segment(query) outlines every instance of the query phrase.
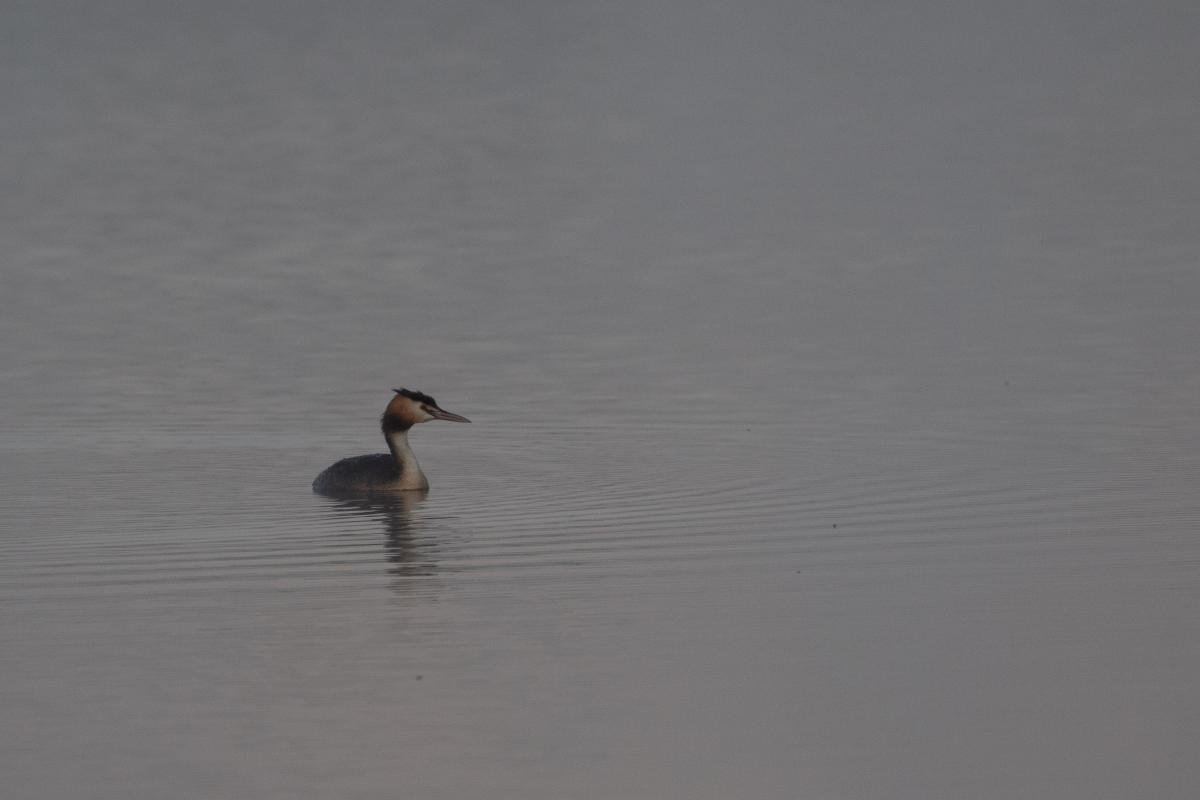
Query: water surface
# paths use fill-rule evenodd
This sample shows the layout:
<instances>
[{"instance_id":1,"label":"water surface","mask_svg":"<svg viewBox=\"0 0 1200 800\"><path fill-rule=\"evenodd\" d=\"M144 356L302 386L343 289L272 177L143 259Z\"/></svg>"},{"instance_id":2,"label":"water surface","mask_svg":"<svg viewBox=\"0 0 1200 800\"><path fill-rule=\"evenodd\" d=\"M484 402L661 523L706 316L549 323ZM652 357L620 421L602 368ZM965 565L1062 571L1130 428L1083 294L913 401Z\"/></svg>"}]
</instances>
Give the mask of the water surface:
<instances>
[{"instance_id":1,"label":"water surface","mask_svg":"<svg viewBox=\"0 0 1200 800\"><path fill-rule=\"evenodd\" d=\"M1193 798L1197 791L1200 466L1198 208L1197 14L1189 5L1045 11L638 7L532 3L518 11L468 4L83 8L18 3L0 36L4 263L0 323L0 688L5 711L0 747L7 797L852 798ZM390 500L336 500L311 494L312 476L340 457L384 449L376 421L394 386L422 389L475 424L419 426L411 437L433 490Z\"/></svg>"}]
</instances>

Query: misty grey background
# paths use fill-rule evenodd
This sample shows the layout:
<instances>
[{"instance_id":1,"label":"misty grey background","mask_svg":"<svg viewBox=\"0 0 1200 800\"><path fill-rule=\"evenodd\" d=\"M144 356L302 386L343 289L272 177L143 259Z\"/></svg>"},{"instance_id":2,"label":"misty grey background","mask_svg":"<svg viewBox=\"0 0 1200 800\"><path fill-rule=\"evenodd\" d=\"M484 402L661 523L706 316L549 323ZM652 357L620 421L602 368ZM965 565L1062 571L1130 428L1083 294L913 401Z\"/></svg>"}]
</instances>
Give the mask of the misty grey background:
<instances>
[{"instance_id":1,"label":"misty grey background","mask_svg":"<svg viewBox=\"0 0 1200 800\"><path fill-rule=\"evenodd\" d=\"M0 761L7 797L850 798L1194 798L1200 790L1198 447L1200 13L1193 3L918 4L466 3L8 3L0 27L0 376ZM375 421L394 385L427 390L473 426L423 425L412 437L434 491L403 503L339 503L310 494L311 477L338 457L383 449Z\"/></svg>"}]
</instances>

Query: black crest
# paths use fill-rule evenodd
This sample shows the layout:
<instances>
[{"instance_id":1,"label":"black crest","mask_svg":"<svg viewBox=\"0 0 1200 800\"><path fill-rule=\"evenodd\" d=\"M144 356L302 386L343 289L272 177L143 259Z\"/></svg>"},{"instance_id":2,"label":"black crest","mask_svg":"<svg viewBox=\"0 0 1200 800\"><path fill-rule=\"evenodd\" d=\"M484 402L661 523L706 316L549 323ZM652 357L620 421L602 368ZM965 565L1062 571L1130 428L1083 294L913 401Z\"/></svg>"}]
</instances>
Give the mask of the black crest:
<instances>
[{"instance_id":1,"label":"black crest","mask_svg":"<svg viewBox=\"0 0 1200 800\"><path fill-rule=\"evenodd\" d=\"M438 408L438 404L432 396L416 391L402 388L392 390L398 394L418 402L433 406Z\"/></svg>"}]
</instances>

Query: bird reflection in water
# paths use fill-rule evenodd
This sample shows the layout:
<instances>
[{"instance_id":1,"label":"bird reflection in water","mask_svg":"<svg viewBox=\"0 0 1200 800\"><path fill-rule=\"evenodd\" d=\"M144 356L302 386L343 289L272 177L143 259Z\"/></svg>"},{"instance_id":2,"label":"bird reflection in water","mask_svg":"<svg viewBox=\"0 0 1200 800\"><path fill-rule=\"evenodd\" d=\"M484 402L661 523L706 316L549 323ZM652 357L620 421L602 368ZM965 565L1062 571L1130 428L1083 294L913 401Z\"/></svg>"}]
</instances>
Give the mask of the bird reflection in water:
<instances>
[{"instance_id":1,"label":"bird reflection in water","mask_svg":"<svg viewBox=\"0 0 1200 800\"><path fill-rule=\"evenodd\" d=\"M321 494L333 502L329 509L339 516L373 518L382 523L385 535L384 549L390 565L388 572L398 576L427 576L435 573L434 547L428 540L422 541L420 534L421 522L415 511L425 500L429 490L410 490L406 491L354 494L325 492Z\"/></svg>"}]
</instances>

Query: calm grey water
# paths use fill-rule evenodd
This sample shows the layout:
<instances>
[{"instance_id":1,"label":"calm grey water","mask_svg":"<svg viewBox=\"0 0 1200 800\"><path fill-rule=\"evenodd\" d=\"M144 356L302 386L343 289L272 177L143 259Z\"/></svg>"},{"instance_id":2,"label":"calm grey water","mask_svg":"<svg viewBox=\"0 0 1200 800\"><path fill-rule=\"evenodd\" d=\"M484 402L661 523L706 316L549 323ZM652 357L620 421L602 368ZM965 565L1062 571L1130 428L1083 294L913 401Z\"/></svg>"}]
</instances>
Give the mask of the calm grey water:
<instances>
[{"instance_id":1,"label":"calm grey water","mask_svg":"<svg viewBox=\"0 0 1200 800\"><path fill-rule=\"evenodd\" d=\"M10 3L0 30L0 235L3 245L0 333L0 765L6 798L1087 798L1195 798L1200 790L1200 539L1200 262L1199 12L1194 4L1029 4L1018 8L557 3L71 4ZM391 502L335 501L311 494L310 479L336 458L383 449L376 421L394 385L427 390L474 425L422 425L412 436L433 491Z\"/></svg>"}]
</instances>

